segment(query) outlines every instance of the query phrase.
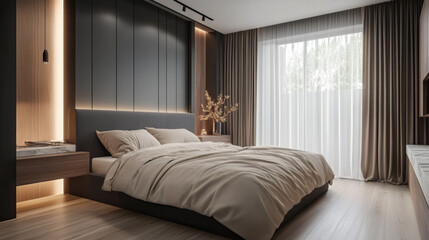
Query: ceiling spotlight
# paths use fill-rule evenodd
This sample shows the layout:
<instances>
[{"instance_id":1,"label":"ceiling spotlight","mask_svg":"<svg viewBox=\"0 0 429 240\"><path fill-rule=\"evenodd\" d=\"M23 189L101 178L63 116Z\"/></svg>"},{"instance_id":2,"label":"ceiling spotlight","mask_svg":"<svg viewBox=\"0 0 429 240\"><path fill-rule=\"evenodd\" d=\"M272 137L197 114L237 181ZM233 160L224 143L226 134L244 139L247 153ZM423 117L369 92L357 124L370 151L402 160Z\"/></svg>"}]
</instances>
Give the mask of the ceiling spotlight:
<instances>
[{"instance_id":1,"label":"ceiling spotlight","mask_svg":"<svg viewBox=\"0 0 429 240\"><path fill-rule=\"evenodd\" d=\"M205 16L203 14L202 19L202 21L205 21Z\"/></svg>"},{"instance_id":2,"label":"ceiling spotlight","mask_svg":"<svg viewBox=\"0 0 429 240\"><path fill-rule=\"evenodd\" d=\"M184 12L186 12L186 6L184 4L182 10Z\"/></svg>"}]
</instances>

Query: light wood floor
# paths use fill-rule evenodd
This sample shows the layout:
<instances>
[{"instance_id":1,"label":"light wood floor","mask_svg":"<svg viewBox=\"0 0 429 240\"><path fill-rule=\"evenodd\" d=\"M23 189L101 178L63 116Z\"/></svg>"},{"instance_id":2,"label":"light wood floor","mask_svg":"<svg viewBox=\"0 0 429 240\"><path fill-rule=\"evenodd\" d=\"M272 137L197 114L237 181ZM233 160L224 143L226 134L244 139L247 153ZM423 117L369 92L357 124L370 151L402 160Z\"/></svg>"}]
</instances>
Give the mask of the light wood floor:
<instances>
[{"instance_id":1,"label":"light wood floor","mask_svg":"<svg viewBox=\"0 0 429 240\"><path fill-rule=\"evenodd\" d=\"M273 239L356 239L369 240L384 239L388 240L401 239L419 240L420 238L408 187L379 183L368 183L350 180L335 179L334 184L326 194L306 210L276 232ZM38 200L25 202L18 205L18 215L17 219L0 223L0 239L148 239L223 239L215 235L166 221L121 209L104 204L68 195L62 195Z\"/></svg>"}]
</instances>

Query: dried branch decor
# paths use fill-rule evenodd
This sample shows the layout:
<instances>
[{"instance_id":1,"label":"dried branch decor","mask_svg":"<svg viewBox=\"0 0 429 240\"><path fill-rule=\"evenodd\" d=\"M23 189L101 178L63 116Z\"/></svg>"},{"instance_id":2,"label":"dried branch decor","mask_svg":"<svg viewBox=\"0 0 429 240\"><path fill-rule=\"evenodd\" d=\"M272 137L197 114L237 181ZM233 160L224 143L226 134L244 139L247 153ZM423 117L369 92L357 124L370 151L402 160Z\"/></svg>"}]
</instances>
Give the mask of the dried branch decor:
<instances>
[{"instance_id":1,"label":"dried branch decor","mask_svg":"<svg viewBox=\"0 0 429 240\"><path fill-rule=\"evenodd\" d=\"M205 106L201 103L202 110L204 114L199 116L200 120L205 120L212 119L213 121L213 134L215 131L215 122L222 122L222 123L226 122L227 118L227 116L238 109L239 104L237 103L236 103L232 105L225 104L230 98L230 96L226 95L219 94L216 102L212 99L207 90L205 92L205 96L207 103Z\"/></svg>"}]
</instances>

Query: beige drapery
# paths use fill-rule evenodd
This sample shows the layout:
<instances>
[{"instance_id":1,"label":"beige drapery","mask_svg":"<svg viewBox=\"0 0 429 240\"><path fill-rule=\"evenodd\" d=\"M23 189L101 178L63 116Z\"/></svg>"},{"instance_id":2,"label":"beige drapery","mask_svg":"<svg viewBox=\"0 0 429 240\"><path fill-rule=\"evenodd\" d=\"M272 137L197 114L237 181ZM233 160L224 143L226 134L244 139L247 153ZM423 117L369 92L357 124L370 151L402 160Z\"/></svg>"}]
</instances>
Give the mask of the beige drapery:
<instances>
[{"instance_id":1,"label":"beige drapery","mask_svg":"<svg viewBox=\"0 0 429 240\"><path fill-rule=\"evenodd\" d=\"M227 34L224 39L223 78L223 93L229 95L232 103L239 102L239 110L231 114L227 122L227 131L231 136L233 145L246 146L255 145L255 129L256 125L255 118L256 107L257 53L257 49L258 31L255 29L236 33Z\"/></svg>"},{"instance_id":2,"label":"beige drapery","mask_svg":"<svg viewBox=\"0 0 429 240\"><path fill-rule=\"evenodd\" d=\"M400 0L366 7L364 11L364 33L363 82L364 86L363 97L362 156L361 166L363 175L366 180L382 181L397 184L407 184L407 173L406 144L424 143L427 135L427 120L418 117L419 46L419 17L422 4L422 0Z\"/></svg>"}]
</instances>

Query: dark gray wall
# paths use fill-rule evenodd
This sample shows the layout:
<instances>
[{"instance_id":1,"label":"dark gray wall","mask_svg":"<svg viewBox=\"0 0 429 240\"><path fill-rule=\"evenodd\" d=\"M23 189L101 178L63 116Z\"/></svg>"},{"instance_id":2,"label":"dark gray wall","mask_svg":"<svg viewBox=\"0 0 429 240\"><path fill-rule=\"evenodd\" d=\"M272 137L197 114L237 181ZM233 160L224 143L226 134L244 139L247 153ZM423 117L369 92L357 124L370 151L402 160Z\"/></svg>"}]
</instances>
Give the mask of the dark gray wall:
<instances>
[{"instance_id":1,"label":"dark gray wall","mask_svg":"<svg viewBox=\"0 0 429 240\"><path fill-rule=\"evenodd\" d=\"M181 18L142 0L76 0L76 109L123 110L173 112L190 112L191 77L190 73L191 51L190 35L191 31L191 23Z\"/></svg>"},{"instance_id":2,"label":"dark gray wall","mask_svg":"<svg viewBox=\"0 0 429 240\"><path fill-rule=\"evenodd\" d=\"M16 141L16 0L2 0L0 4L0 31L2 34L2 38L0 46L0 51L3 55L0 59L0 70L2 77L0 84L0 148L1 155L0 162L0 221L15 218L16 214L16 151L15 147Z\"/></svg>"}]
</instances>

